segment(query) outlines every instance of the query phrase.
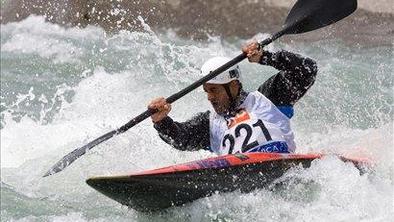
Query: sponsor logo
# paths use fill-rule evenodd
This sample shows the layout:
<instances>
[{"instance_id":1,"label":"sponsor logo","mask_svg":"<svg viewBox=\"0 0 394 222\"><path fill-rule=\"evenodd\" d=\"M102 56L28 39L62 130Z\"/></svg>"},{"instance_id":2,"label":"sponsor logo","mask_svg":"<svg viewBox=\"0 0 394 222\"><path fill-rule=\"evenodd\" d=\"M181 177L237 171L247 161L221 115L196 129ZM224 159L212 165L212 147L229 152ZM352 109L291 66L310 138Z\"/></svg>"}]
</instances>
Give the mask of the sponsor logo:
<instances>
[{"instance_id":1,"label":"sponsor logo","mask_svg":"<svg viewBox=\"0 0 394 222\"><path fill-rule=\"evenodd\" d=\"M225 159L215 159L213 160L205 160L197 161L196 164L197 164L202 168L222 168L227 167L231 165L229 161Z\"/></svg>"},{"instance_id":2,"label":"sponsor logo","mask_svg":"<svg viewBox=\"0 0 394 222\"><path fill-rule=\"evenodd\" d=\"M254 148L250 150L247 151L249 152L259 152L276 153L289 153L287 143L282 141L276 141L274 142L273 142Z\"/></svg>"},{"instance_id":3,"label":"sponsor logo","mask_svg":"<svg viewBox=\"0 0 394 222\"><path fill-rule=\"evenodd\" d=\"M239 110L235 117L231 118L227 120L227 125L229 129L242 122L244 122L250 119L250 115L246 111L242 109L243 110Z\"/></svg>"}]
</instances>

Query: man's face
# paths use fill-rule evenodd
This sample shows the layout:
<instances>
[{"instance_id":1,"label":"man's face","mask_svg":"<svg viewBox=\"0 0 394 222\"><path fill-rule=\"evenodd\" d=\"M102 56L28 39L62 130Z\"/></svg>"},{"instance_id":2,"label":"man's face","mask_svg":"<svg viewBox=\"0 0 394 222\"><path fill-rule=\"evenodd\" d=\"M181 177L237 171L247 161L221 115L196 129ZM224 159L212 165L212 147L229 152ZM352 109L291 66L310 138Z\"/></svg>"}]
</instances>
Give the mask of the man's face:
<instances>
[{"instance_id":1,"label":"man's face","mask_svg":"<svg viewBox=\"0 0 394 222\"><path fill-rule=\"evenodd\" d=\"M206 83L202 86L204 90L207 94L208 99L212 105L214 109L218 114L222 114L226 113L229 108L230 104L230 99L227 94L225 89L223 85Z\"/></svg>"}]
</instances>

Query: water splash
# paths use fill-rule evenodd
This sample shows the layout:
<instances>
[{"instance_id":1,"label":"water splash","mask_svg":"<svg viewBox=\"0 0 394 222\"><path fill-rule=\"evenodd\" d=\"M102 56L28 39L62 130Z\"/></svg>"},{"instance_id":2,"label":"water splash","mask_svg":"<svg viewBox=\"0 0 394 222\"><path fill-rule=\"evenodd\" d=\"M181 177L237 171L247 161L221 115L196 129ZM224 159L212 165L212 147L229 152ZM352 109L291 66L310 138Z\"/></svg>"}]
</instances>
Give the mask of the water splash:
<instances>
[{"instance_id":1,"label":"water splash","mask_svg":"<svg viewBox=\"0 0 394 222\"><path fill-rule=\"evenodd\" d=\"M158 35L152 32L122 32L108 37L101 29L90 27L84 29L72 28L65 29L46 22L41 18L32 16L22 22L2 25L1 116L1 181L8 184L8 188L0 188L9 195L1 203L10 203L6 209L8 220L58 220L103 221L107 220L162 221L241 221L245 218L268 221L311 221L324 218L328 220L384 220L394 216L389 206L393 192L393 139L392 55L389 48L363 49L350 49L338 42L322 42L296 46L277 43L270 49L284 48L314 57L318 62L320 70L317 82L308 93L297 105L293 125L296 135L299 153L314 152L337 153L370 157L376 161L375 171L364 175L359 175L355 168L332 157L315 162L310 169L296 168L277 181L288 184L278 193L268 189L246 194L236 192L228 194L217 194L190 204L152 215L148 215L125 209L86 186L83 181L91 175L138 171L204 158L213 155L206 152L181 152L173 149L159 139L149 120L95 148L64 171L56 175L42 179L42 174L55 162L65 154L104 133L122 125L137 114L145 110L148 100L158 96L168 96L191 83L199 78L199 67L207 57L219 55L238 55L242 40L229 42L213 36L206 43L180 39L170 33ZM199 111L204 111L210 107L201 88L174 104L172 114L175 119L182 121ZM272 68L245 63L241 64L246 89L254 90L267 78L277 72ZM27 203L43 203L32 210L29 204L21 211L14 207L19 196ZM33 36L30 44L20 47L29 35ZM68 46L77 52L76 56L71 56ZM53 205L58 211L50 210Z\"/></svg>"}]
</instances>

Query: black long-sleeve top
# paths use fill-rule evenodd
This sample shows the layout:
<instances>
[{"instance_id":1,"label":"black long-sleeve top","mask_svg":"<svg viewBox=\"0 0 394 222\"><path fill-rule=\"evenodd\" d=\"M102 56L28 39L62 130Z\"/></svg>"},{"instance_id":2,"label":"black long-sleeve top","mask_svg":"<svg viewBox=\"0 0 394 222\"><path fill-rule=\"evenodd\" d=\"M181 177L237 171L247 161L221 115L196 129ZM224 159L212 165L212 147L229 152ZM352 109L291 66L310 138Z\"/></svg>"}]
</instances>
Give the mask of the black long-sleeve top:
<instances>
[{"instance_id":1,"label":"black long-sleeve top","mask_svg":"<svg viewBox=\"0 0 394 222\"><path fill-rule=\"evenodd\" d=\"M314 83L317 72L317 66L315 61L287 51L283 50L275 53L264 51L263 55L259 63L263 65L270 65L280 71L263 83L257 90L265 96L274 104L278 107L292 107L308 90ZM186 150L190 151L202 149L209 150L210 143L209 118L210 111L206 111L197 114L188 121L180 123L175 121L168 116L159 122L154 124L154 128L158 131L160 137L167 143L180 150Z\"/></svg>"}]
</instances>

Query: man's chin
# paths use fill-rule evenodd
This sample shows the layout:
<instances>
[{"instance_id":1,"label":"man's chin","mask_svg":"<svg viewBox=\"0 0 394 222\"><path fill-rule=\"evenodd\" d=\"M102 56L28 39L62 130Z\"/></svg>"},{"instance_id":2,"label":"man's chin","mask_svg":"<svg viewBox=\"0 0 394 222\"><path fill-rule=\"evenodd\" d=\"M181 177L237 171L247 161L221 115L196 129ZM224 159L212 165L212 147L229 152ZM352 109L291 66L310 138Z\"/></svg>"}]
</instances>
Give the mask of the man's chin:
<instances>
[{"instance_id":1,"label":"man's chin","mask_svg":"<svg viewBox=\"0 0 394 222\"><path fill-rule=\"evenodd\" d=\"M220 107L221 108L217 107L213 107L216 113L220 115L226 114L226 109L224 109Z\"/></svg>"}]
</instances>

